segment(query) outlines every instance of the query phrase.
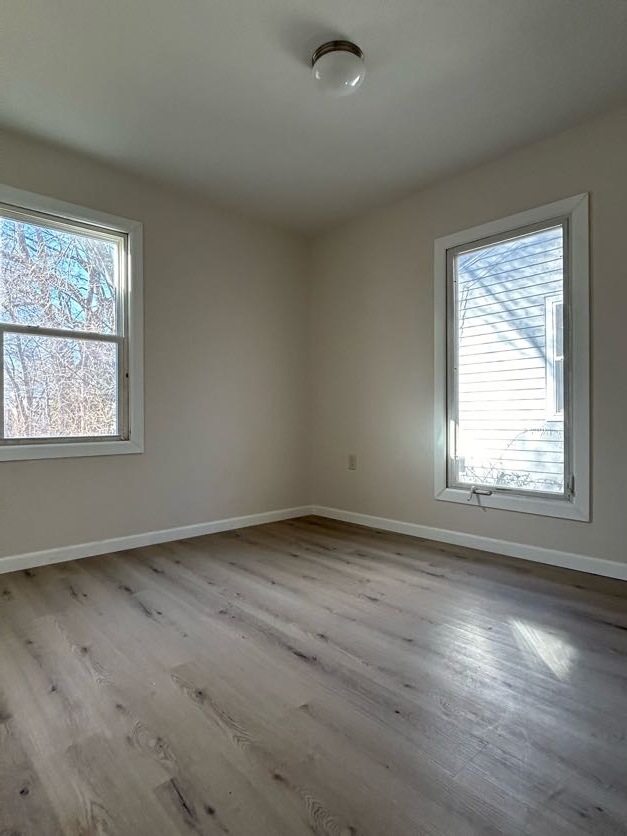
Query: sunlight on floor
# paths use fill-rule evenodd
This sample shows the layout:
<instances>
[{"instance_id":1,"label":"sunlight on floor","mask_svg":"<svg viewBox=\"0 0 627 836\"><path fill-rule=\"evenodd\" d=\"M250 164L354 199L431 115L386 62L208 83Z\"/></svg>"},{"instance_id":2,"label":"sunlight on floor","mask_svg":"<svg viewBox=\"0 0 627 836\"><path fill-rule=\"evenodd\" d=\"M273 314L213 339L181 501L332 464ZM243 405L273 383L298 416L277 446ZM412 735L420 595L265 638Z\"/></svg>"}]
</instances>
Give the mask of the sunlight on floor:
<instances>
[{"instance_id":1,"label":"sunlight on floor","mask_svg":"<svg viewBox=\"0 0 627 836\"><path fill-rule=\"evenodd\" d=\"M523 654L532 661L539 659L545 664L556 677L563 681L567 680L571 669L577 657L577 649L567 642L557 636L553 635L546 630L517 619L510 619L513 634Z\"/></svg>"}]
</instances>

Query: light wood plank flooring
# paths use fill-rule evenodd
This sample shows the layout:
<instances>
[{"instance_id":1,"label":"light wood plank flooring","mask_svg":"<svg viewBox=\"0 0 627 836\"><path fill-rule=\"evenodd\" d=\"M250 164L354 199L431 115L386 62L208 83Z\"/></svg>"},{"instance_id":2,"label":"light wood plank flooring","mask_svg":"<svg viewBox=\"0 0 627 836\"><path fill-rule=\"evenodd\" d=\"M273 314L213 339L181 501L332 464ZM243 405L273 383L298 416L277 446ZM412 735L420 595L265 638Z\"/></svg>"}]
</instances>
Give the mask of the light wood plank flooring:
<instances>
[{"instance_id":1,"label":"light wood plank flooring","mask_svg":"<svg viewBox=\"0 0 627 836\"><path fill-rule=\"evenodd\" d=\"M627 584L313 518L307 518L0 576L0 834L31 836L62 834L296 836L307 834L404 836L408 834L627 834Z\"/></svg>"}]
</instances>

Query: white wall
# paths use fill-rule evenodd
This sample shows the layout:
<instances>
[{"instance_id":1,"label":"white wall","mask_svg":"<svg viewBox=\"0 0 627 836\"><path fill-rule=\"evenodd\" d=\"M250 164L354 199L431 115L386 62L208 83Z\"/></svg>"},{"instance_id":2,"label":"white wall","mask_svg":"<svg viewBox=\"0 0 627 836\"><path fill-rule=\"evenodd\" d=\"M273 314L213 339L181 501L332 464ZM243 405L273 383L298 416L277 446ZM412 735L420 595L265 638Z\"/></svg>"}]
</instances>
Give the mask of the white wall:
<instances>
[{"instance_id":1,"label":"white wall","mask_svg":"<svg viewBox=\"0 0 627 836\"><path fill-rule=\"evenodd\" d=\"M144 222L146 452L142 455L0 463L0 557L9 555L294 506L307 502L307 395L305 245L300 238L216 208L182 192L161 187L83 158L9 133L0 133L0 182Z\"/></svg>"},{"instance_id":2,"label":"white wall","mask_svg":"<svg viewBox=\"0 0 627 836\"><path fill-rule=\"evenodd\" d=\"M627 222L627 107L544 142L527 147L491 163L438 184L388 208L371 213L319 237L311 247L311 339L313 424L313 500L316 504L627 563L627 516L624 487L627 470L627 271L625 253ZM591 192L593 522L588 524L436 502L433 495L433 246L434 238L584 191ZM358 455L358 470L347 470L347 453ZM416 153L420 154L420 137L416 136Z\"/></svg>"}]
</instances>

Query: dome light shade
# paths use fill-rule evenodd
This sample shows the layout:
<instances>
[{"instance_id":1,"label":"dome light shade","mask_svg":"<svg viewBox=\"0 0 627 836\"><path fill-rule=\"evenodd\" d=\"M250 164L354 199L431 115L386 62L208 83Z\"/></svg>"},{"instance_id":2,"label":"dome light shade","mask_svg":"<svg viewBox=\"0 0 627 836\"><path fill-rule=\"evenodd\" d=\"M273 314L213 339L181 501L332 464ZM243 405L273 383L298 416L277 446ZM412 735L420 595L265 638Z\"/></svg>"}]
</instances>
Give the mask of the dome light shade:
<instances>
[{"instance_id":1,"label":"dome light shade","mask_svg":"<svg viewBox=\"0 0 627 836\"><path fill-rule=\"evenodd\" d=\"M320 90L329 95L337 97L348 95L358 89L362 83L365 76L365 67L363 53L359 47L348 41L337 40L323 44L315 51L312 57L312 70L314 78Z\"/></svg>"}]
</instances>

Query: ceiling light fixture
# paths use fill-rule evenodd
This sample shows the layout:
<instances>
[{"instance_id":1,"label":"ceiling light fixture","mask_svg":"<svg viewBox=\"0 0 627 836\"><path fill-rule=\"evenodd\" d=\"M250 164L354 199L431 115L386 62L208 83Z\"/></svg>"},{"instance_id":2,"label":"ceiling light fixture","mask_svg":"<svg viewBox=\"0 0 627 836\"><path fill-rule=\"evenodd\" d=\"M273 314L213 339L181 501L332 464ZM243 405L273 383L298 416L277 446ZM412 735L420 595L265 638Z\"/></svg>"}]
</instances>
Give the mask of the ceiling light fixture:
<instances>
[{"instance_id":1,"label":"ceiling light fixture","mask_svg":"<svg viewBox=\"0 0 627 836\"><path fill-rule=\"evenodd\" d=\"M325 43L316 49L312 57L312 72L318 86L324 93L337 97L348 95L358 89L362 83L365 76L365 68L363 52L359 47L350 41L340 40L336 40Z\"/></svg>"}]
</instances>

